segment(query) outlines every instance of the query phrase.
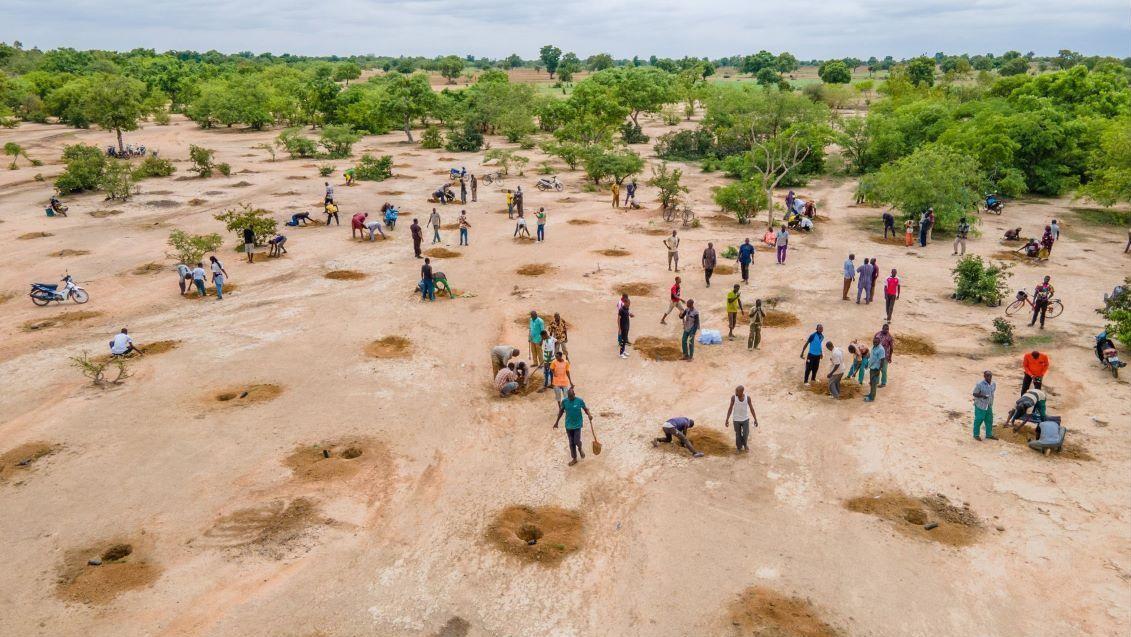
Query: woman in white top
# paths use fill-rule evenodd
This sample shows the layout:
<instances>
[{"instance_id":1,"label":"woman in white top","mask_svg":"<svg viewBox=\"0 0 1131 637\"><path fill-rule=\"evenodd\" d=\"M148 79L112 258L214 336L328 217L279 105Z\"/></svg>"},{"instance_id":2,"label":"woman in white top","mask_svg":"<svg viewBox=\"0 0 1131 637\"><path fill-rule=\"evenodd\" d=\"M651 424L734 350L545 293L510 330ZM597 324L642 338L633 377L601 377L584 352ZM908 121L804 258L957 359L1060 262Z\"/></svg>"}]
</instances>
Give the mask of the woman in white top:
<instances>
[{"instance_id":1,"label":"woman in white top","mask_svg":"<svg viewBox=\"0 0 1131 637\"><path fill-rule=\"evenodd\" d=\"M212 276L212 280L216 288L217 296L218 300L222 300L222 294L223 284L227 277L227 273L219 260L214 256L210 257Z\"/></svg>"},{"instance_id":2,"label":"woman in white top","mask_svg":"<svg viewBox=\"0 0 1131 637\"><path fill-rule=\"evenodd\" d=\"M744 386L739 385L731 397L724 426L729 428L729 423L733 419L735 433L736 447L737 451L749 451L747 442L751 420L753 420L754 426L758 426L756 415L750 397L745 394Z\"/></svg>"}]
</instances>

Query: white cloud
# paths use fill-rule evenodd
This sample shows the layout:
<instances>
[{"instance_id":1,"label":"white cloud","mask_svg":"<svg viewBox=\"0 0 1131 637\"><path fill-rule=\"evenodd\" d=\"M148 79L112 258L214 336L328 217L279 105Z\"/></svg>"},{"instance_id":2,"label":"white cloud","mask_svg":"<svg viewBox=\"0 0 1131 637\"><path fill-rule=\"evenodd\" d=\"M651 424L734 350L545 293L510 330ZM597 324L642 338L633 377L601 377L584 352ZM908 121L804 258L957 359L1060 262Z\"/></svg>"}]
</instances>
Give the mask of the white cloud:
<instances>
[{"instance_id":1,"label":"white cloud","mask_svg":"<svg viewBox=\"0 0 1131 637\"><path fill-rule=\"evenodd\" d=\"M129 49L134 47L311 54L384 54L433 55L450 53L500 57L515 51L529 60L549 41L582 57L605 50L618 57L703 55L714 57L760 50L789 51L804 59L844 56L906 56L936 52L1001 52L1011 49L1049 54L1066 47L1088 54L1131 55L1131 8L1125 0L1058 1L1050 0L873 0L752 2L740 0L697 2L666 0L581 0L565 3L539 3L528 0L412 0L401 2L353 0L267 0L255 3L220 2L216 0L56 0L49 8L31 0L6 0L0 40L21 40L26 46Z\"/></svg>"}]
</instances>

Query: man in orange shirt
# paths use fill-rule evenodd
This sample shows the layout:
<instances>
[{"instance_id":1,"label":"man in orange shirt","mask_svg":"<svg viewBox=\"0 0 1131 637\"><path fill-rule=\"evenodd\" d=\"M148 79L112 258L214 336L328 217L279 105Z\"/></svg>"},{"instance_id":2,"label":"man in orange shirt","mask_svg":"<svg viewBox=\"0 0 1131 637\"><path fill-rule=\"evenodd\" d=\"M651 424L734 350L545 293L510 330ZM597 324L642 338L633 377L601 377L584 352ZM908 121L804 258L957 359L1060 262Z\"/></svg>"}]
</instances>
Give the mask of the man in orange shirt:
<instances>
[{"instance_id":1,"label":"man in orange shirt","mask_svg":"<svg viewBox=\"0 0 1131 637\"><path fill-rule=\"evenodd\" d=\"M555 356L555 360L550 364L552 379L552 384L556 402L560 405L566 396L568 390L573 387L572 378L570 372L570 363L564 359L562 352L558 351Z\"/></svg>"},{"instance_id":2,"label":"man in orange shirt","mask_svg":"<svg viewBox=\"0 0 1131 637\"><path fill-rule=\"evenodd\" d=\"M1050 361L1047 355L1035 350L1024 356L1022 364L1024 374L1021 392L1023 395L1032 385L1038 389L1042 387L1043 378L1049 369Z\"/></svg>"}]
</instances>

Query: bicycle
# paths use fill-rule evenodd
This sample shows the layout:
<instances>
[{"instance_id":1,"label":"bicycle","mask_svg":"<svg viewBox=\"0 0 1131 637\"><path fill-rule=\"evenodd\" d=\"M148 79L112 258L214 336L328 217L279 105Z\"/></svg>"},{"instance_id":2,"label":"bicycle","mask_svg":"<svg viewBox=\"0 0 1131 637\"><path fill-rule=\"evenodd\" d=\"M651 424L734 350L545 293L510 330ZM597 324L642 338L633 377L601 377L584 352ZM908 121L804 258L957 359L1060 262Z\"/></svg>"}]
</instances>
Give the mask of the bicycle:
<instances>
[{"instance_id":1,"label":"bicycle","mask_svg":"<svg viewBox=\"0 0 1131 637\"><path fill-rule=\"evenodd\" d=\"M489 185L496 181L502 181L504 174L500 171L496 171L487 173L482 176L484 183Z\"/></svg>"},{"instance_id":2,"label":"bicycle","mask_svg":"<svg viewBox=\"0 0 1131 637\"><path fill-rule=\"evenodd\" d=\"M1005 308L1005 312L1007 316L1012 316L1020 311L1024 308L1027 311L1034 307L1034 303L1030 301L1027 292L1023 291L1018 292L1015 300ZM1048 305L1045 313L1046 318L1055 318L1063 314L1064 308L1063 304L1059 299L1053 298L1048 301Z\"/></svg>"},{"instance_id":3,"label":"bicycle","mask_svg":"<svg viewBox=\"0 0 1131 637\"><path fill-rule=\"evenodd\" d=\"M681 220L684 226L689 226L695 217L694 212L688 205L684 204L663 208L663 217L666 222L671 222L677 220Z\"/></svg>"}]
</instances>

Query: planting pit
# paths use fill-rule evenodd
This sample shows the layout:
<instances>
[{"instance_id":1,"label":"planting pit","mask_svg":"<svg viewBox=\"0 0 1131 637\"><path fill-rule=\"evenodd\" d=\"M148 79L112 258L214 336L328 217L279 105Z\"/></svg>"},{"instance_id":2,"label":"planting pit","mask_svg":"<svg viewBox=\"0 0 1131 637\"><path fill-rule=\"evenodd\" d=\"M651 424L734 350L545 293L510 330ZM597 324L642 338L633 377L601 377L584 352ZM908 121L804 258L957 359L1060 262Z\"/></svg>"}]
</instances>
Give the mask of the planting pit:
<instances>
[{"instance_id":1,"label":"planting pit","mask_svg":"<svg viewBox=\"0 0 1131 637\"><path fill-rule=\"evenodd\" d=\"M761 637L839 637L843 634L825 622L815 607L807 600L797 597L784 595L773 590L759 586L753 586L746 589L730 606L728 617L737 634Z\"/></svg>"},{"instance_id":2,"label":"planting pit","mask_svg":"<svg viewBox=\"0 0 1131 637\"><path fill-rule=\"evenodd\" d=\"M1014 250L1002 250L993 254L992 258L1001 261L1005 261L1034 266L1038 266L1045 262L1035 257L1030 257Z\"/></svg>"},{"instance_id":3,"label":"planting pit","mask_svg":"<svg viewBox=\"0 0 1131 637\"><path fill-rule=\"evenodd\" d=\"M914 498L899 491L881 493L854 497L845 502L844 507L855 512L869 514L882 519L893 525L900 533L919 539L933 541L952 546L959 547L971 545L979 539L983 529L980 519L967 507L954 505L942 494ZM935 528L928 530L924 526L937 523Z\"/></svg>"},{"instance_id":4,"label":"planting pit","mask_svg":"<svg viewBox=\"0 0 1131 637\"><path fill-rule=\"evenodd\" d=\"M148 201L143 204L150 207L163 208L168 208L175 207L180 205L180 203L174 200L163 199L159 200Z\"/></svg>"},{"instance_id":5,"label":"planting pit","mask_svg":"<svg viewBox=\"0 0 1131 637\"><path fill-rule=\"evenodd\" d=\"M623 257L628 256L632 253L627 250L622 249L618 248L612 248L610 249L596 250L595 253L610 257Z\"/></svg>"},{"instance_id":6,"label":"planting pit","mask_svg":"<svg viewBox=\"0 0 1131 637\"><path fill-rule=\"evenodd\" d=\"M29 240L54 236L53 233L42 231L37 232L31 232L19 235L17 238L20 240Z\"/></svg>"},{"instance_id":7,"label":"planting pit","mask_svg":"<svg viewBox=\"0 0 1131 637\"><path fill-rule=\"evenodd\" d=\"M654 291L655 287L653 284L642 282L630 282L628 283L620 284L616 286L615 291L619 294L626 294L630 297L637 296L650 296Z\"/></svg>"},{"instance_id":8,"label":"planting pit","mask_svg":"<svg viewBox=\"0 0 1131 637\"><path fill-rule=\"evenodd\" d=\"M382 447L372 439L360 437L349 437L310 445L302 445L297 447L283 460L283 464L291 470L293 479L304 482L319 482L349 479L364 470L387 465L386 453Z\"/></svg>"},{"instance_id":9,"label":"planting pit","mask_svg":"<svg viewBox=\"0 0 1131 637\"><path fill-rule=\"evenodd\" d=\"M91 254L90 250L63 249L58 251L50 253L48 256L53 257L63 257L82 256Z\"/></svg>"},{"instance_id":10,"label":"planting pit","mask_svg":"<svg viewBox=\"0 0 1131 637\"><path fill-rule=\"evenodd\" d=\"M444 259L457 258L461 256L460 252L441 247L437 247L424 251L424 255L436 259Z\"/></svg>"},{"instance_id":11,"label":"planting pit","mask_svg":"<svg viewBox=\"0 0 1131 637\"><path fill-rule=\"evenodd\" d=\"M324 274L324 278L335 280L361 280L367 278L365 273L353 270L333 270Z\"/></svg>"},{"instance_id":12,"label":"planting pit","mask_svg":"<svg viewBox=\"0 0 1131 637\"><path fill-rule=\"evenodd\" d=\"M149 560L137 542L126 540L113 540L86 548L68 551L61 566L56 583L56 595L65 601L96 605L107 604L123 592L149 586L159 578L161 569ZM96 566L88 563L101 561Z\"/></svg>"},{"instance_id":13,"label":"planting pit","mask_svg":"<svg viewBox=\"0 0 1131 637\"><path fill-rule=\"evenodd\" d=\"M216 393L213 397L215 401L228 405L243 405L269 401L278 397L283 391L281 386L274 384L253 384L244 386L238 386Z\"/></svg>"},{"instance_id":14,"label":"planting pit","mask_svg":"<svg viewBox=\"0 0 1131 637\"><path fill-rule=\"evenodd\" d=\"M240 285L226 281L225 281L223 286L225 293L229 293L234 292L240 289ZM197 299L201 298L197 293L195 286L192 286L182 298L187 299ZM208 287L206 286L205 297L212 297L216 296L216 292L215 287Z\"/></svg>"},{"instance_id":15,"label":"planting pit","mask_svg":"<svg viewBox=\"0 0 1131 637\"><path fill-rule=\"evenodd\" d=\"M31 469L34 464L41 459L57 452L60 447L51 443L40 441L33 441L19 445L0 454L0 483L14 479L21 474Z\"/></svg>"},{"instance_id":16,"label":"planting pit","mask_svg":"<svg viewBox=\"0 0 1131 637\"><path fill-rule=\"evenodd\" d=\"M404 191L396 190L385 190L381 191L378 191L377 195L388 196L397 196L405 194Z\"/></svg>"},{"instance_id":17,"label":"planting pit","mask_svg":"<svg viewBox=\"0 0 1131 637\"><path fill-rule=\"evenodd\" d=\"M800 324L800 319L795 315L791 313L774 309L766 309L763 321L763 327L788 327Z\"/></svg>"},{"instance_id":18,"label":"planting pit","mask_svg":"<svg viewBox=\"0 0 1131 637\"><path fill-rule=\"evenodd\" d=\"M112 209L98 209L87 213L94 218L104 218L121 214L124 212L122 210Z\"/></svg>"},{"instance_id":19,"label":"planting pit","mask_svg":"<svg viewBox=\"0 0 1131 637\"><path fill-rule=\"evenodd\" d=\"M46 319L29 320L22 324L22 329L27 332L38 331L54 327L61 327L92 318L102 316L102 312L92 311L68 311Z\"/></svg>"},{"instance_id":20,"label":"planting pit","mask_svg":"<svg viewBox=\"0 0 1131 637\"><path fill-rule=\"evenodd\" d=\"M643 336L633 341L632 348L651 360L668 362L681 360L683 356L680 343L674 339L667 339L649 336Z\"/></svg>"},{"instance_id":21,"label":"planting pit","mask_svg":"<svg viewBox=\"0 0 1131 637\"><path fill-rule=\"evenodd\" d=\"M364 348L365 352L368 356L381 359L401 358L411 357L413 348L411 341L405 337L399 336L388 336L371 342Z\"/></svg>"},{"instance_id":22,"label":"planting pit","mask_svg":"<svg viewBox=\"0 0 1131 637\"><path fill-rule=\"evenodd\" d=\"M524 561L546 565L556 565L568 555L580 549L583 531L581 516L578 512L554 506L531 507L527 506L509 506L496 514L486 531L486 540L500 550L515 556Z\"/></svg>"},{"instance_id":23,"label":"planting pit","mask_svg":"<svg viewBox=\"0 0 1131 637\"><path fill-rule=\"evenodd\" d=\"M925 337L915 335L901 334L894 337L894 346L893 351L902 354L914 356L933 356L938 353L936 347L930 340Z\"/></svg>"},{"instance_id":24,"label":"planting pit","mask_svg":"<svg viewBox=\"0 0 1131 637\"><path fill-rule=\"evenodd\" d=\"M714 429L705 428L698 423L684 434L694 448L705 456L720 457L729 456L737 453L734 443L733 433L728 434ZM670 453L689 457L690 453L682 447L682 443L674 436L671 443L658 443L657 447ZM656 435L661 438L664 432L657 430Z\"/></svg>"},{"instance_id":25,"label":"planting pit","mask_svg":"<svg viewBox=\"0 0 1131 637\"><path fill-rule=\"evenodd\" d=\"M863 386L855 382L855 380L850 381L847 377L843 377L840 386L840 400L858 398L863 392ZM828 379L823 376L814 381L808 386L801 385L802 389L821 396L829 396L828 385Z\"/></svg>"},{"instance_id":26,"label":"planting pit","mask_svg":"<svg viewBox=\"0 0 1131 637\"><path fill-rule=\"evenodd\" d=\"M597 222L587 219L574 218L566 222L571 225L582 226L593 225Z\"/></svg>"},{"instance_id":27,"label":"planting pit","mask_svg":"<svg viewBox=\"0 0 1131 637\"><path fill-rule=\"evenodd\" d=\"M520 267L514 271L518 274L524 276L540 276L556 270L555 266L545 263L539 263L537 264L527 264Z\"/></svg>"},{"instance_id":28,"label":"planting pit","mask_svg":"<svg viewBox=\"0 0 1131 637\"><path fill-rule=\"evenodd\" d=\"M130 272L134 275L147 275L162 272L166 270L166 266L155 262L151 262L136 267Z\"/></svg>"},{"instance_id":29,"label":"planting pit","mask_svg":"<svg viewBox=\"0 0 1131 637\"><path fill-rule=\"evenodd\" d=\"M718 275L731 275L737 272L737 269L733 265L725 264L717 264L714 270L713 269L713 274Z\"/></svg>"}]
</instances>

